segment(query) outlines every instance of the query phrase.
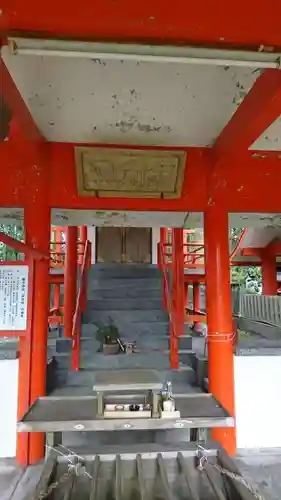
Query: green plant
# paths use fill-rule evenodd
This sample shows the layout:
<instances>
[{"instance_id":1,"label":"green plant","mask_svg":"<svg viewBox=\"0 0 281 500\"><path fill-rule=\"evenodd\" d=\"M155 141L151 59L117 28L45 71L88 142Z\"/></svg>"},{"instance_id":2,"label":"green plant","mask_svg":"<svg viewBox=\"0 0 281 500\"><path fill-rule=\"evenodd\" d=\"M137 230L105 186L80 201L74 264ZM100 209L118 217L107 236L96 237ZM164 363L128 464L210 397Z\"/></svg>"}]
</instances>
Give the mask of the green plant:
<instances>
[{"instance_id":1,"label":"green plant","mask_svg":"<svg viewBox=\"0 0 281 500\"><path fill-rule=\"evenodd\" d=\"M113 321L109 316L109 323L107 324L96 324L97 328L96 337L98 341L102 344L109 344L116 343L117 339L121 338L120 337L119 331L117 326L116 326Z\"/></svg>"},{"instance_id":2,"label":"green plant","mask_svg":"<svg viewBox=\"0 0 281 500\"><path fill-rule=\"evenodd\" d=\"M24 241L24 233L23 224L18 225L14 224L8 225L4 224L0 224L0 231L13 238L19 241ZM21 256L20 252L0 242L0 261L19 260Z\"/></svg>"}]
</instances>

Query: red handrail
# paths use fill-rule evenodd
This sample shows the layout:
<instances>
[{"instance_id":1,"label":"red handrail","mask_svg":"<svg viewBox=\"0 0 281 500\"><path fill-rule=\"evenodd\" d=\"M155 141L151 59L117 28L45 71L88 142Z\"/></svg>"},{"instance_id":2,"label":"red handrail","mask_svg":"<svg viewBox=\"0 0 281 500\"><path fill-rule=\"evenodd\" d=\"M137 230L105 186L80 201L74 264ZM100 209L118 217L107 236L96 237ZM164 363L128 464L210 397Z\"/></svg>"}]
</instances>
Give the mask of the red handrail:
<instances>
[{"instance_id":1,"label":"red handrail","mask_svg":"<svg viewBox=\"0 0 281 500\"><path fill-rule=\"evenodd\" d=\"M65 259L65 242L63 241L52 241L51 240L50 245L51 246L56 243L57 248L53 250L54 249L50 249L50 259L51 267L56 268L62 268L64 267ZM80 257L84 255L85 245L85 244L86 243L77 241L77 260L78 266L80 263Z\"/></svg>"},{"instance_id":2,"label":"red handrail","mask_svg":"<svg viewBox=\"0 0 281 500\"><path fill-rule=\"evenodd\" d=\"M203 259L205 255L204 250L204 244L202 241L198 242L191 241L193 242L188 242L183 244L184 256L184 264L186 268L203 268L205 267L204 263L197 261ZM171 247L172 249L172 244L168 242L164 242L162 243L164 255L168 257L172 256ZM167 267L171 267L171 263L167 263Z\"/></svg>"},{"instance_id":3,"label":"red handrail","mask_svg":"<svg viewBox=\"0 0 281 500\"><path fill-rule=\"evenodd\" d=\"M158 244L159 248L160 262L160 268L162 272L164 284L163 290L164 300L164 305L167 310L168 314L171 315L171 296L169 292L169 287L168 266L165 260L165 258L164 245L159 242Z\"/></svg>"},{"instance_id":4,"label":"red handrail","mask_svg":"<svg viewBox=\"0 0 281 500\"><path fill-rule=\"evenodd\" d=\"M241 233L240 236L237 241L235 246L230 255L230 265L236 256L240 248L243 241L244 240L248 230L246 227Z\"/></svg>"},{"instance_id":5,"label":"red handrail","mask_svg":"<svg viewBox=\"0 0 281 500\"><path fill-rule=\"evenodd\" d=\"M72 339L72 369L75 371L79 371L80 367L80 353L81 331L81 314L85 311L86 303L87 286L88 268L90 265L91 247L91 243L88 241L86 241L82 265L81 268L76 306L75 311L73 318Z\"/></svg>"},{"instance_id":6,"label":"red handrail","mask_svg":"<svg viewBox=\"0 0 281 500\"><path fill-rule=\"evenodd\" d=\"M163 281L163 293L164 307L167 311L169 316L170 338L170 367L174 368L178 366L178 342L177 327L176 318L174 314L174 303L173 298L170 292L169 277L168 270L171 266L166 261L165 248L165 244L161 244L159 241L159 254L161 259L160 264L160 270L162 271Z\"/></svg>"}]
</instances>

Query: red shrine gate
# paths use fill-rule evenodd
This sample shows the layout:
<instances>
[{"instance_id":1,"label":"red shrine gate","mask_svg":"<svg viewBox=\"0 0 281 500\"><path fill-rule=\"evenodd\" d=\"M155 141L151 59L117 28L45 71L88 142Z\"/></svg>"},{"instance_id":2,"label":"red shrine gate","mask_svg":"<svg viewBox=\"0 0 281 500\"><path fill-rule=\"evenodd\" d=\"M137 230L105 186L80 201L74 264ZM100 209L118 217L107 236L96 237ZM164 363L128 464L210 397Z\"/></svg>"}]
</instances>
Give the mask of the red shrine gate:
<instances>
[{"instance_id":1,"label":"red shrine gate","mask_svg":"<svg viewBox=\"0 0 281 500\"><path fill-rule=\"evenodd\" d=\"M67 210L115 211L175 213L204 213L206 282L209 337L209 372L210 390L230 413L234 414L232 338L233 334L229 274L228 213L280 212L280 161L279 121L265 133L281 114L281 81L280 64L281 38L279 26L280 4L274 0L267 3L249 1L241 13L229 14L221 0L190 5L180 0L173 4L159 1L145 5L132 5L125 0L120 3L82 1L81 5L50 1L42 5L32 0L15 0L0 8L0 24L2 51L0 62L2 113L0 155L2 172L1 183L1 207L23 207L26 236L25 253L33 256L33 309L30 338L27 334L21 343L19 395L28 394L28 404L45 393L46 358L49 294L49 252L52 209ZM72 336L79 322L83 301L83 292L79 296L79 307L75 311L75 295L77 223L67 229L64 319L66 336ZM171 343L174 353L184 317L183 256L183 233L181 227L173 226L173 281ZM116 163L124 165L124 151L135 158L146 156L148 162L136 169L141 177L154 165L153 181L125 184L116 180ZM18 446L18 461L34 463L43 455L44 435L31 434L28 445ZM235 453L235 430L217 429L213 434L230 453ZM113 154L113 173L101 173L101 163L92 157L102 151L102 155ZM141 93L135 86L125 88L124 75L132 78L137 70L139 83L144 77ZM23 344L29 347L31 367L26 364ZM159 173L164 163L168 170L168 184ZM76 160L81 143L85 150L79 167ZM272 274L275 261L268 259L268 275ZM117 79L118 91L110 87ZM86 270L87 250L82 265ZM76 109L85 110L77 117ZM110 111L110 121L103 120ZM133 166L129 161L129 177ZM69 87L71 91L62 103ZM168 227L163 217L162 227Z\"/></svg>"}]
</instances>

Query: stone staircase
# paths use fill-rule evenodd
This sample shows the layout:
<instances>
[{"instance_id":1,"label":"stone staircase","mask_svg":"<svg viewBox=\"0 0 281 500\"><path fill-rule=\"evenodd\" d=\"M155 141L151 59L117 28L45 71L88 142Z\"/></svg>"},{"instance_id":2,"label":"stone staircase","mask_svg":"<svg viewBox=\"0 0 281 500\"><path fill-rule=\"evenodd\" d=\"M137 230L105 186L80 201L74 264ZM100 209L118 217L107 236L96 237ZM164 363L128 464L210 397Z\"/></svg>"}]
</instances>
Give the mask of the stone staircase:
<instances>
[{"instance_id":1,"label":"stone staircase","mask_svg":"<svg viewBox=\"0 0 281 500\"><path fill-rule=\"evenodd\" d=\"M169 370L169 323L167 314L162 307L162 278L157 266L149 265L120 265L96 264L89 271L87 302L86 311L83 315L81 335L81 371L74 373L70 369L71 340L60 337L56 340L55 349L55 354L57 362L57 387L77 387L92 388L95 370L101 370L135 368L153 368L158 370L163 379L169 377L182 393L187 385L193 385L196 381L195 372L191 366L192 362L192 338L188 333L180 338L180 370ZM108 323L111 318L119 330L122 341L135 340L138 353L106 356L99 351L99 344L95 337L97 328L96 324L103 323Z\"/></svg>"},{"instance_id":2,"label":"stone staircase","mask_svg":"<svg viewBox=\"0 0 281 500\"><path fill-rule=\"evenodd\" d=\"M70 368L71 350L71 339L57 338L53 347L57 365L57 388L52 395L64 396L69 395L74 396L91 395L96 373L100 370L139 368L157 370L162 380L172 380L174 394L181 394L202 392L202 388L198 386L196 356L192 349L192 337L189 330L180 339L179 349L180 357L180 368L172 371L169 367L169 322L167 314L162 307L162 277L156 266L146 265L94 265L89 272L87 303L86 311L83 316L81 343L81 370L73 373ZM92 432L64 433L63 442L66 446L80 449L87 445L93 449L98 445L128 444L145 442L158 443L190 441L191 435L190 430L175 429L166 431L161 430L126 432L110 433L103 431L96 433ZM99 351L99 344L95 338L96 324L100 321L107 323L110 316L119 330L122 340L135 340L138 352L131 354L105 355Z\"/></svg>"}]
</instances>

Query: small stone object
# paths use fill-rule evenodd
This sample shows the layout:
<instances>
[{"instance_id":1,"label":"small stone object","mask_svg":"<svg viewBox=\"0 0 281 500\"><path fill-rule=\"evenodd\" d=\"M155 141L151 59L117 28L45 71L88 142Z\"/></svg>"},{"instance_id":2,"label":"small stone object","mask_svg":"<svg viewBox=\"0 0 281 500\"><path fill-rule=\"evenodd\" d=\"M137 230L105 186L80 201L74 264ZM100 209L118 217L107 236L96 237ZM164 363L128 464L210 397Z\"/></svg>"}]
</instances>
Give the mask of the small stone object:
<instances>
[{"instance_id":1,"label":"small stone object","mask_svg":"<svg viewBox=\"0 0 281 500\"><path fill-rule=\"evenodd\" d=\"M132 354L134 351L136 344L136 342L134 341L130 341L125 344L125 349L127 354Z\"/></svg>"}]
</instances>

